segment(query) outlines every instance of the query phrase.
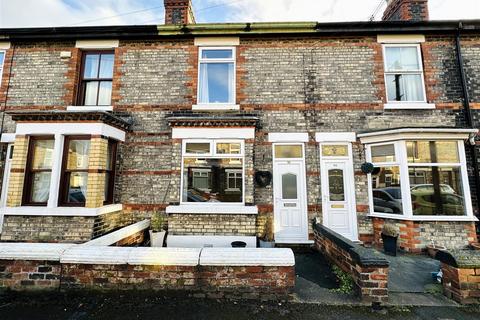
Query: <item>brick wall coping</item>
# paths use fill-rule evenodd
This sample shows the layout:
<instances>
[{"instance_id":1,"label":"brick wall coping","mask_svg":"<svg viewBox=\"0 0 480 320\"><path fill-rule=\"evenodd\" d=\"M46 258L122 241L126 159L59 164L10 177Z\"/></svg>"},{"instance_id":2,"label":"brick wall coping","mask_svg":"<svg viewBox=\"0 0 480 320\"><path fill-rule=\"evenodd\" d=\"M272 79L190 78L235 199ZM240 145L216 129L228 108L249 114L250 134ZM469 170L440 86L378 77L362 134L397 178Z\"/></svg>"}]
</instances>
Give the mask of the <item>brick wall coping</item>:
<instances>
[{"instance_id":1,"label":"brick wall coping","mask_svg":"<svg viewBox=\"0 0 480 320\"><path fill-rule=\"evenodd\" d=\"M104 247L67 244L12 243L0 243L0 260L34 260L59 261L63 264L128 265L190 266L195 266L199 265L210 266L295 266L295 260L293 250L286 248L166 248L142 247Z\"/></svg>"},{"instance_id":2,"label":"brick wall coping","mask_svg":"<svg viewBox=\"0 0 480 320\"><path fill-rule=\"evenodd\" d=\"M366 267L388 267L389 262L373 249L366 248L359 245L322 225L319 223L314 224L314 230L323 236L327 238L338 246L343 249L349 253L353 260L361 266Z\"/></svg>"},{"instance_id":3,"label":"brick wall coping","mask_svg":"<svg viewBox=\"0 0 480 320\"><path fill-rule=\"evenodd\" d=\"M0 260L38 260L59 261L63 253L69 248L76 246L75 244L34 243L33 243L0 243Z\"/></svg>"},{"instance_id":4,"label":"brick wall coping","mask_svg":"<svg viewBox=\"0 0 480 320\"><path fill-rule=\"evenodd\" d=\"M295 258L292 250L287 248L277 248L273 249L261 248L204 248L200 256L200 265L209 266L219 266L223 265L234 266L295 266Z\"/></svg>"},{"instance_id":5,"label":"brick wall coping","mask_svg":"<svg viewBox=\"0 0 480 320\"><path fill-rule=\"evenodd\" d=\"M109 246L116 243L121 240L133 235L143 230L147 229L150 225L150 219L146 219L144 220L125 227L118 230L95 239L82 244L82 246Z\"/></svg>"},{"instance_id":6,"label":"brick wall coping","mask_svg":"<svg viewBox=\"0 0 480 320\"><path fill-rule=\"evenodd\" d=\"M463 269L480 268L480 250L451 250L449 251L439 251L436 256L437 259L446 264L458 268Z\"/></svg>"}]
</instances>

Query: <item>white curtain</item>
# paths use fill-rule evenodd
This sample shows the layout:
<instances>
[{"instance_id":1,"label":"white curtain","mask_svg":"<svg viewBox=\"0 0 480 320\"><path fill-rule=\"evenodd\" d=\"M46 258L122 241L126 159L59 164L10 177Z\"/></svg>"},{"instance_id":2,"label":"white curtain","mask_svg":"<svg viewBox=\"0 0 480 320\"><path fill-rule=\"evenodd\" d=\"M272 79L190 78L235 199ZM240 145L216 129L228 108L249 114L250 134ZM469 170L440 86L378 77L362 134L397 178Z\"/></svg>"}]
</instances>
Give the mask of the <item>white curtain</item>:
<instances>
[{"instance_id":1,"label":"white curtain","mask_svg":"<svg viewBox=\"0 0 480 320\"><path fill-rule=\"evenodd\" d=\"M422 83L421 79L421 75L413 74L403 74L401 80L402 88L403 100L408 101L424 101Z\"/></svg>"},{"instance_id":2,"label":"white curtain","mask_svg":"<svg viewBox=\"0 0 480 320\"><path fill-rule=\"evenodd\" d=\"M235 80L234 78L235 74L234 69L234 65L235 64L231 63L228 68L228 102L233 104L234 102L235 104L234 97L235 88L234 85Z\"/></svg>"},{"instance_id":3,"label":"white curtain","mask_svg":"<svg viewBox=\"0 0 480 320\"><path fill-rule=\"evenodd\" d=\"M209 88L208 79L209 81L208 74L208 64L201 64L200 67L200 74L199 93L199 97L200 103L208 103L210 102L209 95Z\"/></svg>"}]
</instances>

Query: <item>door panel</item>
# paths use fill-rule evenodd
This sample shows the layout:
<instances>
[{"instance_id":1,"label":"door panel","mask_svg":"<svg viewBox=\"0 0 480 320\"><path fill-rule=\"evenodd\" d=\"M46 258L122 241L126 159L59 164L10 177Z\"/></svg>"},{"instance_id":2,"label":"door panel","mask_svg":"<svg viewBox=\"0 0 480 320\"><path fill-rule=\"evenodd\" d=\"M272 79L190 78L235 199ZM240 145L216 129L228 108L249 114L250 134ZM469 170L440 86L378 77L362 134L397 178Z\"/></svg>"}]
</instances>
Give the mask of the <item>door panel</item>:
<instances>
[{"instance_id":1,"label":"door panel","mask_svg":"<svg viewBox=\"0 0 480 320\"><path fill-rule=\"evenodd\" d=\"M345 159L337 160L323 160L321 165L322 185L322 205L324 212L324 224L334 231L352 240L356 240L356 213L354 199L354 184L352 170L350 161Z\"/></svg>"},{"instance_id":2,"label":"door panel","mask_svg":"<svg viewBox=\"0 0 480 320\"><path fill-rule=\"evenodd\" d=\"M275 240L280 242L282 241L287 242L291 240L299 241L308 239L307 219L305 189L305 174L303 161L274 160L274 193L275 201L274 205L275 223Z\"/></svg>"}]
</instances>

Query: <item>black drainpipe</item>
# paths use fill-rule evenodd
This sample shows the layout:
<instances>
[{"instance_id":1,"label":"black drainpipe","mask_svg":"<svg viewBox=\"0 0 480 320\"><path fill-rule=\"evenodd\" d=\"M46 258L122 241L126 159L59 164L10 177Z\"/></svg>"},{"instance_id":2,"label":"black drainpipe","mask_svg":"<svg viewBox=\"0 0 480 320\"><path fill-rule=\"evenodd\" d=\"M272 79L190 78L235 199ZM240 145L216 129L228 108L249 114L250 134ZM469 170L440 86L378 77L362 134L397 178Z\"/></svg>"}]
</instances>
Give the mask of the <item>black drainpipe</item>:
<instances>
[{"instance_id":1,"label":"black drainpipe","mask_svg":"<svg viewBox=\"0 0 480 320\"><path fill-rule=\"evenodd\" d=\"M473 119L472 112L470 106L470 101L468 89L464 67L461 46L461 29L463 29L463 25L461 21L459 23L456 35L456 43L457 59L461 80L463 95L463 101L464 111L466 123L469 128L477 129L473 123ZM477 209L479 208L480 202L480 181L478 159L478 152L476 146L468 143L471 155L474 174L475 187L476 191L476 197Z\"/></svg>"}]
</instances>

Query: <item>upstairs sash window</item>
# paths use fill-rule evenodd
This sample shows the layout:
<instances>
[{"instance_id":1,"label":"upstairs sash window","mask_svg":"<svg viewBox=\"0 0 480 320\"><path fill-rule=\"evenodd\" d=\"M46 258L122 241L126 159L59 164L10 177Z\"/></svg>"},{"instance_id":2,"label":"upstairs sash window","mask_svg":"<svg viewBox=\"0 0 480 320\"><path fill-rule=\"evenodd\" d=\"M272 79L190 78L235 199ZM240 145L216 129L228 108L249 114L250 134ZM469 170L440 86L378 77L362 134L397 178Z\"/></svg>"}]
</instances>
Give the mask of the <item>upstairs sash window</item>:
<instances>
[{"instance_id":1,"label":"upstairs sash window","mask_svg":"<svg viewBox=\"0 0 480 320\"><path fill-rule=\"evenodd\" d=\"M99 51L97 52L85 52L82 59L82 65L78 105L91 106L111 106L112 85L114 61L114 51Z\"/></svg>"},{"instance_id":2,"label":"upstairs sash window","mask_svg":"<svg viewBox=\"0 0 480 320\"><path fill-rule=\"evenodd\" d=\"M198 86L198 104L235 104L235 48L200 48Z\"/></svg>"},{"instance_id":3,"label":"upstairs sash window","mask_svg":"<svg viewBox=\"0 0 480 320\"><path fill-rule=\"evenodd\" d=\"M384 45L384 56L385 78L388 102L426 102L423 70L420 47L418 44L400 45L395 45Z\"/></svg>"}]
</instances>

